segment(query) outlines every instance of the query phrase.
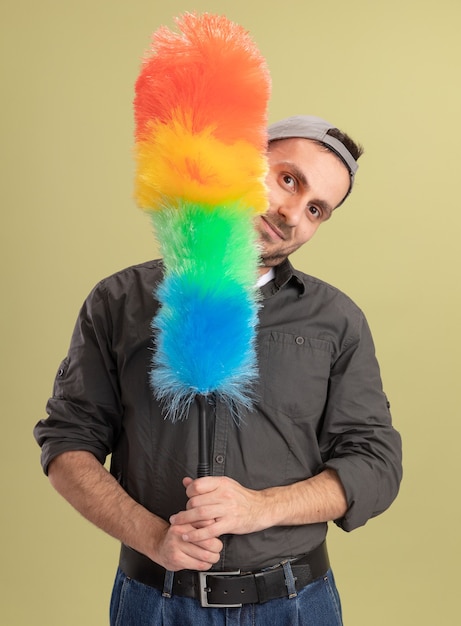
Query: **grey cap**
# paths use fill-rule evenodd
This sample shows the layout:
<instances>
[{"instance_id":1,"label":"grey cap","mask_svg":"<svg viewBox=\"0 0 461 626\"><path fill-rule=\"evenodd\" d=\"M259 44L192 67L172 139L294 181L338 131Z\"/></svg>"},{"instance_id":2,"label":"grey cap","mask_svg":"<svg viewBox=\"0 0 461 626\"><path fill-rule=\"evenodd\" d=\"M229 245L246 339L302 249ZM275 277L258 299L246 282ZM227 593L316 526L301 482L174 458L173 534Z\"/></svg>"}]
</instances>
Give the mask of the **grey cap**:
<instances>
[{"instance_id":1,"label":"grey cap","mask_svg":"<svg viewBox=\"0 0 461 626\"><path fill-rule=\"evenodd\" d=\"M351 189L354 181L355 174L358 168L357 162L343 143L336 138L327 134L328 130L337 128L336 126L316 116L311 116L297 115L282 120L269 125L268 130L268 142L282 139L293 138L302 138L314 140L322 143L332 150L343 162L349 171L351 180Z\"/></svg>"}]
</instances>

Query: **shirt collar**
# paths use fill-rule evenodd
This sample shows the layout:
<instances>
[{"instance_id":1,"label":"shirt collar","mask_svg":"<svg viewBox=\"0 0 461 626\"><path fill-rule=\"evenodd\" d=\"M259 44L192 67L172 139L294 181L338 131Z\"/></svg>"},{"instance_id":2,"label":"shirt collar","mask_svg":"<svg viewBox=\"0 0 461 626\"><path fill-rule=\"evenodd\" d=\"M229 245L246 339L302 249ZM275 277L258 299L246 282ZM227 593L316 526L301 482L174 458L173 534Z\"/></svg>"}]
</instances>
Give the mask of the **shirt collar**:
<instances>
[{"instance_id":1,"label":"shirt collar","mask_svg":"<svg viewBox=\"0 0 461 626\"><path fill-rule=\"evenodd\" d=\"M267 271L267 272L260 276L259 277L257 281L257 287L261 287L263 286L272 280L275 276L275 272L273 267Z\"/></svg>"},{"instance_id":2,"label":"shirt collar","mask_svg":"<svg viewBox=\"0 0 461 626\"><path fill-rule=\"evenodd\" d=\"M305 292L305 283L301 278L298 271L294 268L289 260L285 259L282 263L274 267L274 280L262 287L262 292L265 297L268 297L276 293L290 281L296 286L299 292L299 296L302 297Z\"/></svg>"}]
</instances>

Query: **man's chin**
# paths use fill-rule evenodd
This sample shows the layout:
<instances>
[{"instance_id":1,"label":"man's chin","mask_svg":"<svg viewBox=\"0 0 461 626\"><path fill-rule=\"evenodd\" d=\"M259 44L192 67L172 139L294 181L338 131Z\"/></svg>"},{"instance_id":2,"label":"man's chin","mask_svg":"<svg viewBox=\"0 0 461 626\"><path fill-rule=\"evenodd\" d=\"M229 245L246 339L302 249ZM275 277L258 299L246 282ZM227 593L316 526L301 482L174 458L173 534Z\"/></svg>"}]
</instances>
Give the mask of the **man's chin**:
<instances>
[{"instance_id":1,"label":"man's chin","mask_svg":"<svg viewBox=\"0 0 461 626\"><path fill-rule=\"evenodd\" d=\"M270 255L265 256L261 256L260 259L260 267L264 267L269 268L274 267L281 264L282 262L286 260L287 256L287 255Z\"/></svg>"}]
</instances>

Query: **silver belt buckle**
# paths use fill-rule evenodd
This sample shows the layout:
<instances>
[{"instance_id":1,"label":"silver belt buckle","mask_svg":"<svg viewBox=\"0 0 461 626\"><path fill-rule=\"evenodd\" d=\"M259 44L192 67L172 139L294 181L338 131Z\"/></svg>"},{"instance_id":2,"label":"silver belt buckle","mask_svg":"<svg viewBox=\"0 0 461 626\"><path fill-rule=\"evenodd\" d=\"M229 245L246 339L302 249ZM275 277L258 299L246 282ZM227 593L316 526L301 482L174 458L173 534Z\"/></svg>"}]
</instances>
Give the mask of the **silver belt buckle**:
<instances>
[{"instance_id":1,"label":"silver belt buckle","mask_svg":"<svg viewBox=\"0 0 461 626\"><path fill-rule=\"evenodd\" d=\"M238 608L242 606L242 604L214 604L208 603L208 598L207 594L210 589L207 586L206 576L234 576L240 574L240 569L236 571L218 572L216 571L198 572L199 579L200 593L200 598L201 606L207 608Z\"/></svg>"}]
</instances>

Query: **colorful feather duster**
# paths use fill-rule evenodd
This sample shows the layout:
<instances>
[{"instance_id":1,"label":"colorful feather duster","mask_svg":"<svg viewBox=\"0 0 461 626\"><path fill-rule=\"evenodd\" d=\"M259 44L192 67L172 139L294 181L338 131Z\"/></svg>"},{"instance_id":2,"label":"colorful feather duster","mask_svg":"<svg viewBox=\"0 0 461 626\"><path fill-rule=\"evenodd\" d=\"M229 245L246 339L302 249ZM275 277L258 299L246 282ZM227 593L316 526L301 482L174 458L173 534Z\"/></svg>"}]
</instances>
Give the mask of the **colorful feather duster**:
<instances>
[{"instance_id":1,"label":"colorful feather duster","mask_svg":"<svg viewBox=\"0 0 461 626\"><path fill-rule=\"evenodd\" d=\"M156 343L151 380L153 391L165 408L167 416L174 421L186 417L194 398L213 395L225 402L235 417L239 415L239 407L251 407L253 383L257 374L255 339L258 305L255 284L257 279L258 251L254 228L254 218L266 210L266 125L270 80L265 61L244 29L222 16L186 14L176 19L179 35L163 27L154 33L150 52L144 61L136 85L135 107L137 172L135 194L138 205L150 213L165 265L165 276L156 294L161 307L153 321Z\"/></svg>"}]
</instances>

